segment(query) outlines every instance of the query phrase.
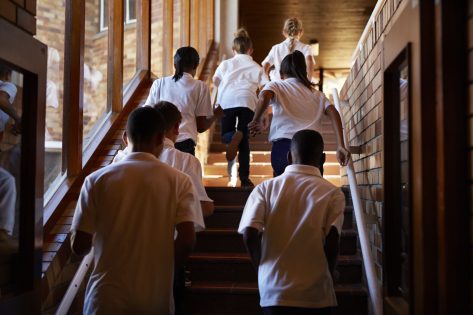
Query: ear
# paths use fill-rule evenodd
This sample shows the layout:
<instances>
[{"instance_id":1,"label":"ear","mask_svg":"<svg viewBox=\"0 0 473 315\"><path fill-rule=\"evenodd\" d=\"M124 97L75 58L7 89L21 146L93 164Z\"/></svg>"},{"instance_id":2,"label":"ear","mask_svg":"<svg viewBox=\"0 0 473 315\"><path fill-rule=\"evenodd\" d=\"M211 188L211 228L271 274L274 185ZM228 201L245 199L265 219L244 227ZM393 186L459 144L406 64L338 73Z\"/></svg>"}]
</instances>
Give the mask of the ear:
<instances>
[{"instance_id":1,"label":"ear","mask_svg":"<svg viewBox=\"0 0 473 315\"><path fill-rule=\"evenodd\" d=\"M290 150L287 154L287 160L289 164L289 165L293 164L293 160L292 155Z\"/></svg>"},{"instance_id":2,"label":"ear","mask_svg":"<svg viewBox=\"0 0 473 315\"><path fill-rule=\"evenodd\" d=\"M176 122L173 128L173 132L176 136L179 135L179 129L180 123L178 122Z\"/></svg>"},{"instance_id":3,"label":"ear","mask_svg":"<svg viewBox=\"0 0 473 315\"><path fill-rule=\"evenodd\" d=\"M125 130L122 136L122 139L126 147L127 145L128 147L128 139L126 130Z\"/></svg>"},{"instance_id":4,"label":"ear","mask_svg":"<svg viewBox=\"0 0 473 315\"><path fill-rule=\"evenodd\" d=\"M253 54L254 50L253 48L249 48L247 54L251 56Z\"/></svg>"}]
</instances>

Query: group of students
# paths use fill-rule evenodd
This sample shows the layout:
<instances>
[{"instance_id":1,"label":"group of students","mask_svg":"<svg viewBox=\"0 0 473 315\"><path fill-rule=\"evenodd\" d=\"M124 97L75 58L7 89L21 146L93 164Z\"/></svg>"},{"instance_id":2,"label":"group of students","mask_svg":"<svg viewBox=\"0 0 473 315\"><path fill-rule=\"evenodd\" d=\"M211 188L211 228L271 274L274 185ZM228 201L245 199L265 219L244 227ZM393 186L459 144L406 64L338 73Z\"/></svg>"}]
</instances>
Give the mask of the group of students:
<instances>
[{"instance_id":1,"label":"group of students","mask_svg":"<svg viewBox=\"0 0 473 315\"><path fill-rule=\"evenodd\" d=\"M191 252L195 241L195 232L205 229L203 217L213 214L213 203L203 188L200 162L194 156L198 133L206 130L219 118L222 123L222 141L228 144L226 156L229 163L238 155L241 186L254 186L249 177L249 135L261 132L268 126L267 107L272 105L272 118L269 139L272 143L271 160L275 177L260 184L251 193L244 210L238 231L242 236L257 271L263 314L330 314L330 310L336 303L332 277L336 260L340 231L343 221L344 197L342 192L323 178L321 172L324 160L322 136L317 132L323 115L327 115L335 125L338 143L337 156L342 166L348 162L349 154L342 143L341 122L337 112L323 94L315 90L310 80L313 62L309 49L299 41L303 26L297 18L286 20L283 32L287 39L273 48L261 67L251 59L252 42L245 30L238 31L234 40L234 57L221 62L212 80L218 89L216 107L212 107L209 90L204 83L194 79L199 60L198 52L192 47L179 47L174 57L175 75L155 80L144 106L136 109L129 115L124 140L127 147L116 156L114 163L89 175L83 185L71 227L71 246L76 255L86 255L94 245L94 269L87 286L84 314L185 314L183 282L185 260ZM276 72L269 73L273 65Z\"/></svg>"}]
</instances>

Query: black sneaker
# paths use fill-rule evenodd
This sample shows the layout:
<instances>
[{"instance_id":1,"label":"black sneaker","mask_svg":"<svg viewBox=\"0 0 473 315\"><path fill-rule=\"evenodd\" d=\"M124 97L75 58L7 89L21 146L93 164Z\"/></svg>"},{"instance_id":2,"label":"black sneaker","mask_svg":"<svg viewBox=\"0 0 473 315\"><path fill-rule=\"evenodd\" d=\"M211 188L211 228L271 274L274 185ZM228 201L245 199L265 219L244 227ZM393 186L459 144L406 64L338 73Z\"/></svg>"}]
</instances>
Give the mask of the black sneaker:
<instances>
[{"instance_id":1,"label":"black sneaker","mask_svg":"<svg viewBox=\"0 0 473 315\"><path fill-rule=\"evenodd\" d=\"M255 186L253 182L248 178L243 178L245 179L240 179L241 183L241 187L253 187Z\"/></svg>"}]
</instances>

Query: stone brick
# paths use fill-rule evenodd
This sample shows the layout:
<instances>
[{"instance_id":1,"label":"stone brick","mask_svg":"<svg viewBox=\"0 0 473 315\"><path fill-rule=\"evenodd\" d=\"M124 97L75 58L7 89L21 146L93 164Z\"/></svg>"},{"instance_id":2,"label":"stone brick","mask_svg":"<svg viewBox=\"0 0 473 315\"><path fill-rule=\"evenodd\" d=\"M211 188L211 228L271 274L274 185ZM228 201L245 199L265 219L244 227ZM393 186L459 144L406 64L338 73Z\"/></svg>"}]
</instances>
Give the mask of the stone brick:
<instances>
[{"instance_id":1,"label":"stone brick","mask_svg":"<svg viewBox=\"0 0 473 315\"><path fill-rule=\"evenodd\" d=\"M4 17L7 20L11 22L16 23L16 8L15 4L8 0L2 0L4 1L0 1L0 16Z\"/></svg>"},{"instance_id":2,"label":"stone brick","mask_svg":"<svg viewBox=\"0 0 473 315\"><path fill-rule=\"evenodd\" d=\"M36 34L36 20L34 16L23 9L19 7L17 7L17 25L29 33L33 35Z\"/></svg>"}]
</instances>

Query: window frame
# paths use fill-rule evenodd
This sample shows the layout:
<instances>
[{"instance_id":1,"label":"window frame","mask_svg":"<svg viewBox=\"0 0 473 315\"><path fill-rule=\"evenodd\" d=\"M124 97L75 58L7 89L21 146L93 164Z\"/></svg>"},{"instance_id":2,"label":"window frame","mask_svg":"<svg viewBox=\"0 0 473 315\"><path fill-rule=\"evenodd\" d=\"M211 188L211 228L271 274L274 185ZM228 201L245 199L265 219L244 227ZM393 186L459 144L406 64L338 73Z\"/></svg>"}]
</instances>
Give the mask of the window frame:
<instances>
[{"instance_id":1,"label":"window frame","mask_svg":"<svg viewBox=\"0 0 473 315\"><path fill-rule=\"evenodd\" d=\"M108 30L108 15L106 18L105 1L109 1L107 0L100 0L99 9L99 32L103 32L107 30ZM135 1L136 5L139 6L139 0L124 0L124 22L123 22L125 25L130 24L137 23L136 12L140 10L138 9L135 13L135 18L130 18L130 1ZM105 25L106 20L107 21L107 25Z\"/></svg>"}]
</instances>

